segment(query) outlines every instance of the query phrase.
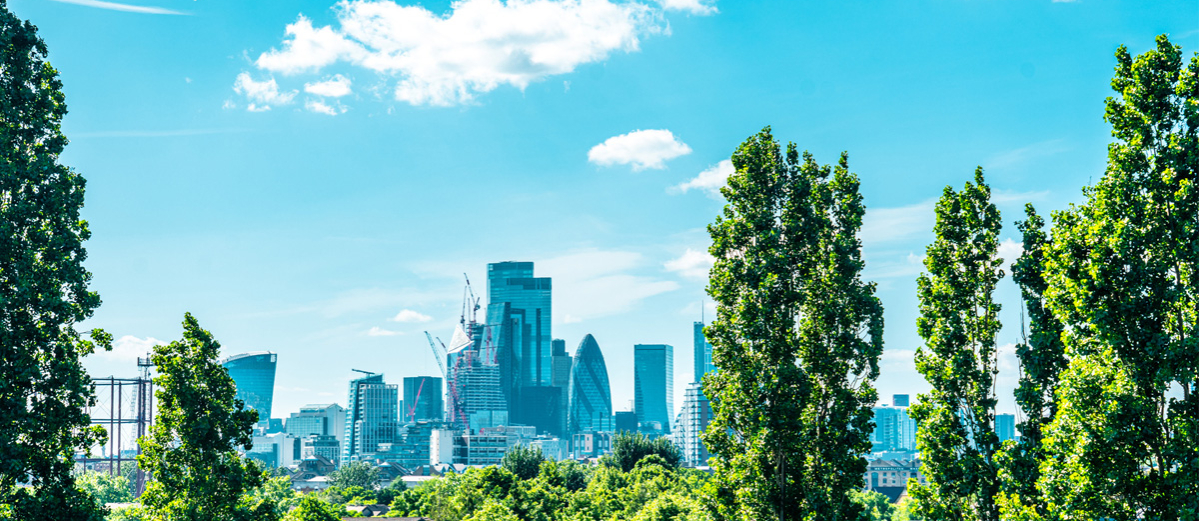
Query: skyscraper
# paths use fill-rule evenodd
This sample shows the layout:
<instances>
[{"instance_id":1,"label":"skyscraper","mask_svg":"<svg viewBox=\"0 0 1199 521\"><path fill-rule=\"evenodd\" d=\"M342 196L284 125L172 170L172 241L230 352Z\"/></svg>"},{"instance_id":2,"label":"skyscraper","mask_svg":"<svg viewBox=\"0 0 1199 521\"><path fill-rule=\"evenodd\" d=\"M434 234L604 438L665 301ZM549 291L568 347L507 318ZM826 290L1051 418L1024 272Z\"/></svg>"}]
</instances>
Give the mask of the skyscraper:
<instances>
[{"instance_id":1,"label":"skyscraper","mask_svg":"<svg viewBox=\"0 0 1199 521\"><path fill-rule=\"evenodd\" d=\"M323 435L333 436L340 442L344 442L345 430L346 410L338 404L310 404L302 407L298 413L292 413L286 422L284 433L301 438L310 436Z\"/></svg>"},{"instance_id":2,"label":"skyscraper","mask_svg":"<svg viewBox=\"0 0 1199 521\"><path fill-rule=\"evenodd\" d=\"M598 344L592 335L588 334L583 338L575 352L570 376L568 406L568 430L570 434L588 431L611 431L613 427L611 422L612 414L611 395L607 370L603 355Z\"/></svg>"},{"instance_id":3,"label":"skyscraper","mask_svg":"<svg viewBox=\"0 0 1199 521\"><path fill-rule=\"evenodd\" d=\"M874 451L915 451L916 422L910 418L906 407L875 407L873 410L875 427L870 437Z\"/></svg>"},{"instance_id":4,"label":"skyscraper","mask_svg":"<svg viewBox=\"0 0 1199 521\"><path fill-rule=\"evenodd\" d=\"M997 414L995 417L995 430L1000 442L1011 440L1015 439L1015 416L1012 414Z\"/></svg>"},{"instance_id":5,"label":"skyscraper","mask_svg":"<svg viewBox=\"0 0 1199 521\"><path fill-rule=\"evenodd\" d=\"M364 454L375 452L379 443L393 443L397 441L398 429L398 385L386 384L381 373L367 375L350 381L349 388L345 441L342 448L342 462L355 461Z\"/></svg>"},{"instance_id":6,"label":"skyscraper","mask_svg":"<svg viewBox=\"0 0 1199 521\"><path fill-rule=\"evenodd\" d=\"M415 377L404 377L403 382L403 408L401 412L401 422L412 422L424 420L441 421L444 414L442 383L441 377L421 376Z\"/></svg>"},{"instance_id":7,"label":"skyscraper","mask_svg":"<svg viewBox=\"0 0 1199 521\"><path fill-rule=\"evenodd\" d=\"M665 434L670 432L670 417L673 411L673 347L665 344L635 344L634 349L635 379L635 410L642 431L657 431Z\"/></svg>"},{"instance_id":8,"label":"skyscraper","mask_svg":"<svg viewBox=\"0 0 1199 521\"><path fill-rule=\"evenodd\" d=\"M514 423L533 425L542 430L557 430L557 426L544 423L551 420L544 412L555 404L549 403L553 395L552 391L536 388L553 386L553 376L551 323L552 283L549 277L534 278L533 262L502 262L488 264L488 289L487 332L483 335L489 350L494 349L494 358L498 367L498 377L511 419Z\"/></svg>"},{"instance_id":9,"label":"skyscraper","mask_svg":"<svg viewBox=\"0 0 1199 521\"><path fill-rule=\"evenodd\" d=\"M226 369L236 385L236 397L244 402L247 407L259 412L258 423L264 425L268 424L272 413L273 391L276 370L277 354L270 352L253 352L229 356L219 362Z\"/></svg>"},{"instance_id":10,"label":"skyscraper","mask_svg":"<svg viewBox=\"0 0 1199 521\"><path fill-rule=\"evenodd\" d=\"M694 382L702 382L702 376L708 372L715 370L711 357L712 353L712 346L706 339L703 330L705 326L702 321L693 323L694 363Z\"/></svg>"}]
</instances>

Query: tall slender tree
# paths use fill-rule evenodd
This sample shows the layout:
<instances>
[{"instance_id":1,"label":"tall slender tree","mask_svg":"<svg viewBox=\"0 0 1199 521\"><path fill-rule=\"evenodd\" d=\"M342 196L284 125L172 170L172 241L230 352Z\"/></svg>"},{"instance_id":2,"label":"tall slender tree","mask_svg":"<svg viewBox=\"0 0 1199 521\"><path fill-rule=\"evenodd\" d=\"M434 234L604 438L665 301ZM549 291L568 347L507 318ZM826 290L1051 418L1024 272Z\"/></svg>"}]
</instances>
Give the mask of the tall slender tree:
<instances>
[{"instance_id":1,"label":"tall slender tree","mask_svg":"<svg viewBox=\"0 0 1199 521\"><path fill-rule=\"evenodd\" d=\"M1116 52L1117 65L1111 85L1117 96L1107 98L1105 116L1117 141L1109 145L1106 173L1094 186L1084 189L1086 203L1054 215L1053 242L1046 255L1047 297L1050 309L1064 325L1063 337L1069 362L1058 387L1058 415L1046 429L1043 445L1050 461L1042 466L1038 488L1049 501L1049 518L1174 520L1199 518L1199 358L1199 189L1196 185L1199 168L1199 53L1184 65L1182 50L1163 35L1156 39L1156 48L1133 58L1123 45Z\"/></svg>"},{"instance_id":2,"label":"tall slender tree","mask_svg":"<svg viewBox=\"0 0 1199 521\"><path fill-rule=\"evenodd\" d=\"M878 398L872 385L877 376L883 329L882 305L874 295L875 285L861 281L863 265L858 234L865 211L856 175L849 172L845 153L836 167L818 165L809 153L800 154L792 143L784 154L768 127L742 144L731 158L736 170L722 191L728 203L709 229L715 261L708 290L718 306L717 319L704 332L713 344L713 359L719 370L704 377L705 393L712 398L714 419L702 438L716 457L714 466L725 491L735 491L735 510L740 517L756 519L857 519L862 508L851 501L850 492L859 488L866 465L862 455L870 450L871 408Z\"/></svg>"},{"instance_id":3,"label":"tall slender tree","mask_svg":"<svg viewBox=\"0 0 1199 521\"><path fill-rule=\"evenodd\" d=\"M87 288L91 277L82 264L87 255L82 243L91 235L79 214L84 202L84 178L57 161L67 142L59 127L66 110L62 86L56 70L46 61L47 50L34 25L15 16L0 0L0 519L9 516L24 520L57 519L96 519L101 514L91 499L75 487L71 474L76 453L85 451L103 438L103 430L89 428L86 407L94 405L93 386L79 360L98 346L108 348L112 338L97 329L87 341L76 332L75 324L87 318L100 303L98 295Z\"/></svg>"},{"instance_id":4,"label":"tall slender tree","mask_svg":"<svg viewBox=\"0 0 1199 521\"><path fill-rule=\"evenodd\" d=\"M258 415L237 399L235 386L226 369L217 363L220 345L209 332L201 328L193 316L188 312L185 316L183 339L155 347L151 357L158 375L154 380L158 410L149 434L138 441L143 453L137 457L139 465L153 476L141 500L148 518L157 521L215 521L270 520L275 518L274 505L261 501L254 504L248 493L264 484L266 478L254 462L239 455L235 448L250 446L252 429Z\"/></svg>"},{"instance_id":5,"label":"tall slender tree","mask_svg":"<svg viewBox=\"0 0 1199 521\"><path fill-rule=\"evenodd\" d=\"M998 317L1000 306L993 298L994 287L1004 275L997 253L1001 221L980 167L975 172L974 183L967 182L961 193L947 186L936 207L935 241L927 248L926 272L917 280L920 315L917 322L918 332L925 342L916 352L916 366L933 388L911 407L911 415L920 425L916 438L928 484L909 483L918 513L926 518L989 521L999 518L995 499L998 489L996 454L999 444L994 428L996 356L995 337L1001 326Z\"/></svg>"}]
</instances>

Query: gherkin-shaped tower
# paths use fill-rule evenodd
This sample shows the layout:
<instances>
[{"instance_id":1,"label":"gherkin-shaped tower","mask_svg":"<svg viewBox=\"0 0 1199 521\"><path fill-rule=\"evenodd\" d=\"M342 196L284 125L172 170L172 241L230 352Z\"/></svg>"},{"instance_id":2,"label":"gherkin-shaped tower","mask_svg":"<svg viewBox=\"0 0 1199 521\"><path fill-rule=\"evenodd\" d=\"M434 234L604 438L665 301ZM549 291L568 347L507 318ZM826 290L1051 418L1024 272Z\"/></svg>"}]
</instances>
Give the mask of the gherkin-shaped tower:
<instances>
[{"instance_id":1,"label":"gherkin-shaped tower","mask_svg":"<svg viewBox=\"0 0 1199 521\"><path fill-rule=\"evenodd\" d=\"M603 355L598 344L592 335L588 334L583 338L574 354L569 383L568 430L572 433L591 431L612 431L612 406L609 380Z\"/></svg>"}]
</instances>

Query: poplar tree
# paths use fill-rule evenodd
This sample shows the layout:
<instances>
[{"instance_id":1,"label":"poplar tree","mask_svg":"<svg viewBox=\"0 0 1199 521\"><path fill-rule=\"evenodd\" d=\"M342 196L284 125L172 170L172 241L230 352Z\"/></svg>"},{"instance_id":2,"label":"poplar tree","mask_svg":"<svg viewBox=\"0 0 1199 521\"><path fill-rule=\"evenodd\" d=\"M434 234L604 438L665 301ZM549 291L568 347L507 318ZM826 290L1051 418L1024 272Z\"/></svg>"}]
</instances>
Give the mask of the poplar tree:
<instances>
[{"instance_id":1,"label":"poplar tree","mask_svg":"<svg viewBox=\"0 0 1199 521\"><path fill-rule=\"evenodd\" d=\"M239 455L235 448L252 446L252 426L257 422L257 414L236 397L236 387L226 369L217 363L220 345L189 312L185 315L183 339L155 347L151 358L159 375L155 377L157 412L149 434L139 440L142 454L138 456L138 464L153 476L141 498L146 518L155 521L239 521L276 519L273 507L269 502L260 501L255 504L247 494L262 485L267 479L254 462Z\"/></svg>"},{"instance_id":2,"label":"poplar tree","mask_svg":"<svg viewBox=\"0 0 1199 521\"><path fill-rule=\"evenodd\" d=\"M1051 311L1065 325L1063 336L1069 364L1061 377L1057 418L1046 428L1044 447L1050 460L1042 466L1038 488L1047 499L1049 518L1174 520L1199 518L1199 319L1199 189L1195 186L1199 168L1199 53L1184 65L1182 50L1163 35L1156 38L1156 48L1133 58L1124 46L1119 47L1112 87L1117 96L1107 98L1105 118L1113 127L1106 172L1095 186L1084 189L1086 203L1054 215L1053 243L1046 257L1047 297Z\"/></svg>"},{"instance_id":3,"label":"poplar tree","mask_svg":"<svg viewBox=\"0 0 1199 521\"><path fill-rule=\"evenodd\" d=\"M872 385L878 374L878 359L882 351L882 305L874 295L875 285L861 281L862 261L858 236L865 210L857 176L849 172L845 153L836 167L818 165L809 153L799 154L794 144L788 144L785 156L768 127L739 146L732 158L735 170L722 192L728 203L709 229L715 261L708 290L718 307L716 320L705 330L718 371L704 377L704 391L711 399L715 417L702 437L712 454L720 489L736 495L730 510L738 517L752 519L857 519L862 507L851 501L850 492L861 488L866 465L863 455L870 450L871 408L878 398Z\"/></svg>"},{"instance_id":4,"label":"poplar tree","mask_svg":"<svg viewBox=\"0 0 1199 521\"><path fill-rule=\"evenodd\" d=\"M57 161L68 141L59 129L66 109L59 73L46 61L47 50L34 25L15 16L0 0L0 517L24 520L100 519L101 509L73 483L74 456L103 441L104 431L98 427L90 428L86 408L95 404L93 386L79 359L97 347L110 348L111 336L94 329L89 340L82 339L74 325L91 316L101 299L87 287L91 277L82 264L87 255L82 243L90 236L86 221L80 219L85 183L82 176Z\"/></svg>"},{"instance_id":5,"label":"poplar tree","mask_svg":"<svg viewBox=\"0 0 1199 521\"><path fill-rule=\"evenodd\" d=\"M998 489L996 454L999 444L994 428L996 356L995 337L1001 326L998 317L1001 306L992 299L995 286L1003 276L1002 260L996 256L1001 222L998 210L990 200L990 191L980 166L975 172L974 183L967 182L961 193L947 186L936 206L935 240L927 249L926 272L917 281L920 315L916 325L925 345L919 347L915 357L917 368L933 389L919 396L919 402L910 408L912 418L918 421L917 446L921 454L922 471L928 483L909 482L909 490L916 503L916 512L924 518L990 521L999 518L995 499Z\"/></svg>"}]
</instances>

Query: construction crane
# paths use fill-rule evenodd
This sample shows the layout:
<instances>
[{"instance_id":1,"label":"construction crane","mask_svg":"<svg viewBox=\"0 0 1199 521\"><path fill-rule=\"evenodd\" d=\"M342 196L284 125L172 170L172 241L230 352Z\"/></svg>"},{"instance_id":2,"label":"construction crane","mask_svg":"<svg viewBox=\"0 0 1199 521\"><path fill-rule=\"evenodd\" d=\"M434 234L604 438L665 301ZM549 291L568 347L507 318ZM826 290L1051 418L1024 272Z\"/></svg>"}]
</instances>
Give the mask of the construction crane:
<instances>
[{"instance_id":1,"label":"construction crane","mask_svg":"<svg viewBox=\"0 0 1199 521\"><path fill-rule=\"evenodd\" d=\"M465 285L462 312L459 323L465 326L468 309L471 317L470 322L473 326L477 321L477 313L480 308L480 298L476 297L474 293L467 274L463 273L466 284Z\"/></svg>"},{"instance_id":2,"label":"construction crane","mask_svg":"<svg viewBox=\"0 0 1199 521\"><path fill-rule=\"evenodd\" d=\"M443 376L443 377L448 378L449 376L446 370L445 361L447 349L442 345L440 351L431 334L427 331L424 332L428 340L429 344Z\"/></svg>"},{"instance_id":3,"label":"construction crane","mask_svg":"<svg viewBox=\"0 0 1199 521\"><path fill-rule=\"evenodd\" d=\"M351 369L351 371L362 373L367 375L371 375L378 374L370 371L361 370L357 369Z\"/></svg>"}]
</instances>

